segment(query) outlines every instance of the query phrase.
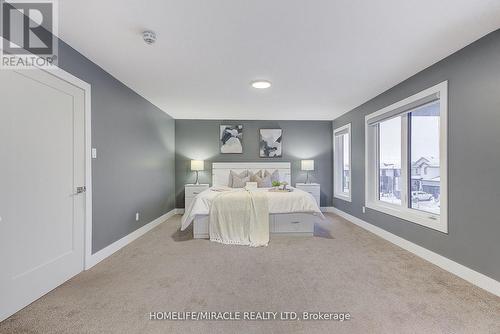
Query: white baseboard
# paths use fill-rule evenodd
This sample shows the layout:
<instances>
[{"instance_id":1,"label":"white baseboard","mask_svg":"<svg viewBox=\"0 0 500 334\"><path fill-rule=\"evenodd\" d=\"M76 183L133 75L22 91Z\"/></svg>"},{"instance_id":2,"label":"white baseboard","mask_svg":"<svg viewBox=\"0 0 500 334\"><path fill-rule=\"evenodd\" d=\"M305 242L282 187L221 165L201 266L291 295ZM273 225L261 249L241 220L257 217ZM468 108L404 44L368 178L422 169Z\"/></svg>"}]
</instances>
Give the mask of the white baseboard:
<instances>
[{"instance_id":1,"label":"white baseboard","mask_svg":"<svg viewBox=\"0 0 500 334\"><path fill-rule=\"evenodd\" d=\"M341 214L337 213L339 210L340 212L340 210L334 207L321 207L321 211L324 213L334 213L339 215Z\"/></svg>"},{"instance_id":2,"label":"white baseboard","mask_svg":"<svg viewBox=\"0 0 500 334\"><path fill-rule=\"evenodd\" d=\"M138 229L101 250L91 255L89 261L85 263L85 270L87 270L111 255L122 248L143 235L155 227L166 221L168 219L177 214L178 214L177 209L174 209L170 211Z\"/></svg>"},{"instance_id":3,"label":"white baseboard","mask_svg":"<svg viewBox=\"0 0 500 334\"><path fill-rule=\"evenodd\" d=\"M498 296L500 296L500 282L493 279L445 257L418 245L378 227L362 220L334 207L329 207L324 211L334 213L357 225L410 252L473 284L481 288Z\"/></svg>"}]
</instances>

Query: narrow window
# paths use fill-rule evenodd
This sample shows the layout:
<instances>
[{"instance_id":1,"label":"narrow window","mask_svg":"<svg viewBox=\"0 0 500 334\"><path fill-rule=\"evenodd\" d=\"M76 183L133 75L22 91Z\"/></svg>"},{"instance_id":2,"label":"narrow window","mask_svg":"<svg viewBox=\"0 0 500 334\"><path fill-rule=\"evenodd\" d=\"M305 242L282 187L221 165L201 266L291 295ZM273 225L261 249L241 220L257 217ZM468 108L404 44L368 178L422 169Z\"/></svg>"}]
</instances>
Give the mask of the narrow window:
<instances>
[{"instance_id":1,"label":"narrow window","mask_svg":"<svg viewBox=\"0 0 500 334\"><path fill-rule=\"evenodd\" d=\"M349 124L334 130L334 183L334 197L348 201L351 201L351 125Z\"/></svg>"}]
</instances>

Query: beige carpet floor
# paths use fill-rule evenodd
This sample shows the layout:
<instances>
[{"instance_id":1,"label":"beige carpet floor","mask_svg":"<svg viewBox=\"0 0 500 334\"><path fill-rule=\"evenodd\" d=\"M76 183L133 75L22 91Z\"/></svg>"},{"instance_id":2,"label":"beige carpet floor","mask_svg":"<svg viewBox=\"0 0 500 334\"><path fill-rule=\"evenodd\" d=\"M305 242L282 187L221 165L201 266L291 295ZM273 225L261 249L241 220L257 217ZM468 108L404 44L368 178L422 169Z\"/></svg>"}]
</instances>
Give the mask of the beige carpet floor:
<instances>
[{"instance_id":1,"label":"beige carpet floor","mask_svg":"<svg viewBox=\"0 0 500 334\"><path fill-rule=\"evenodd\" d=\"M190 232L178 232L179 216L172 218L88 271L80 274L0 324L0 333L355 333L500 333L500 298L486 292L352 224L335 215L327 214L328 221L316 225L315 238L273 237L267 248L254 248L221 245L204 240L193 240ZM348 321L151 321L148 314L153 311L297 311L349 312L352 318Z\"/></svg>"}]
</instances>

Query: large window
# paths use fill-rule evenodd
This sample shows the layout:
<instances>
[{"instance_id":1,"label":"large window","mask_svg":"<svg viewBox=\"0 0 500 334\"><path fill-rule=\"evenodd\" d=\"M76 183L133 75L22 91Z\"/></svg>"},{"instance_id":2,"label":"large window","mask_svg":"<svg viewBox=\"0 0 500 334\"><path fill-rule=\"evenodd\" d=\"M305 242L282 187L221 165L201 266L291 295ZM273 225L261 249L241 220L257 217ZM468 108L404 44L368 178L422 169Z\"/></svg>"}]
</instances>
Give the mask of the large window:
<instances>
[{"instance_id":1,"label":"large window","mask_svg":"<svg viewBox=\"0 0 500 334\"><path fill-rule=\"evenodd\" d=\"M447 81L437 85L374 113L366 116L366 207L386 213L447 233L447 152Z\"/></svg>"},{"instance_id":2,"label":"large window","mask_svg":"<svg viewBox=\"0 0 500 334\"><path fill-rule=\"evenodd\" d=\"M334 173L334 197L349 201L351 201L351 147L350 143L351 139L351 125L349 124L334 130Z\"/></svg>"}]
</instances>

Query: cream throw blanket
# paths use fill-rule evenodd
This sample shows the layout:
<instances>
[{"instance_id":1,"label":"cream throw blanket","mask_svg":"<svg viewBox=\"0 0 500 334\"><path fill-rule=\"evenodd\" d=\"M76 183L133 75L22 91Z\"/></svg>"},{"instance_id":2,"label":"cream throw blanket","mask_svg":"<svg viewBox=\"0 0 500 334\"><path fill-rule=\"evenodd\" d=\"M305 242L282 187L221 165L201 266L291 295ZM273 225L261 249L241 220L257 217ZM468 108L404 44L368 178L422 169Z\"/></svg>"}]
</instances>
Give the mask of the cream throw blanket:
<instances>
[{"instance_id":1,"label":"cream throw blanket","mask_svg":"<svg viewBox=\"0 0 500 334\"><path fill-rule=\"evenodd\" d=\"M267 246L269 239L269 212L268 199L265 193L261 192L243 191L234 191L219 193L213 201L210 212L209 225L210 240L225 244L229 244L248 245L252 247Z\"/></svg>"}]
</instances>

